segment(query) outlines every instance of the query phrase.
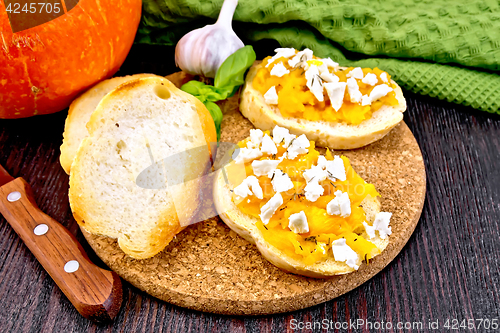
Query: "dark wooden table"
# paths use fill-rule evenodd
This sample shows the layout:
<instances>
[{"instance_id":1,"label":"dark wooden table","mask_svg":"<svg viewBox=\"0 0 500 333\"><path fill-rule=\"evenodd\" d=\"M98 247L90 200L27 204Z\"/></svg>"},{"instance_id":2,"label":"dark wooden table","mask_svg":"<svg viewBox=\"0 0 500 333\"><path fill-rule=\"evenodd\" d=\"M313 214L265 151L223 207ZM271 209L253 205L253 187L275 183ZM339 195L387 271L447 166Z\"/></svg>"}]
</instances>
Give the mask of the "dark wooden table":
<instances>
[{"instance_id":1,"label":"dark wooden table","mask_svg":"<svg viewBox=\"0 0 500 333\"><path fill-rule=\"evenodd\" d=\"M301 331L370 332L487 332L500 330L493 329L500 319L500 117L438 100L405 92L409 106L404 119L414 134L422 150L428 177L427 196L420 222L405 248L389 266L362 286L337 299L306 309L291 313L256 317L231 317L193 311L177 307L155 299L125 282L123 307L113 324L99 325L82 318L2 217L0 223L0 332L267 332ZM0 163L14 176L23 176L32 187L40 208L68 228L79 239L93 260L104 267L86 243L71 214L67 197L68 179L58 161L66 110L57 114L26 119L0 121ZM118 75L148 72L165 75L173 71L172 49L135 45Z\"/></svg>"}]
</instances>

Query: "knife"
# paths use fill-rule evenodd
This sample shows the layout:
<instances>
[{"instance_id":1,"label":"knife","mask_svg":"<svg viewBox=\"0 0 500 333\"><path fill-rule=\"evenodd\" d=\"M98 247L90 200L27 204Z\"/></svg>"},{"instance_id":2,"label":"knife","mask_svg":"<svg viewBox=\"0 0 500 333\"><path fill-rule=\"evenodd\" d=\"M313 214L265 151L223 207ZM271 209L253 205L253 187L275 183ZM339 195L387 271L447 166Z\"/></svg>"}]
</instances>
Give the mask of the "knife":
<instances>
[{"instance_id":1,"label":"knife","mask_svg":"<svg viewBox=\"0 0 500 333\"><path fill-rule=\"evenodd\" d=\"M59 223L41 211L36 204L29 184L21 177L14 179L0 164L0 212L8 222L82 316L88 319L99 322L108 322L114 319L120 309L122 301L122 282L116 273L101 268L92 263L73 234Z\"/></svg>"}]
</instances>

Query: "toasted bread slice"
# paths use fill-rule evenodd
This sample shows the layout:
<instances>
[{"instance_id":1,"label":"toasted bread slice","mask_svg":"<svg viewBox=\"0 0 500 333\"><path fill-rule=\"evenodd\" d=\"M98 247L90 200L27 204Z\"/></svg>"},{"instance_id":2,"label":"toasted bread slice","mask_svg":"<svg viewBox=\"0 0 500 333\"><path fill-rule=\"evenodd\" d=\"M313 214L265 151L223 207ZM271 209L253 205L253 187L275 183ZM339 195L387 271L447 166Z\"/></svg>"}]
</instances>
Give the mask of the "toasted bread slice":
<instances>
[{"instance_id":1,"label":"toasted bread slice","mask_svg":"<svg viewBox=\"0 0 500 333\"><path fill-rule=\"evenodd\" d=\"M121 85L102 99L87 125L89 136L83 139L71 167L69 197L71 208L78 223L90 233L116 238L121 249L131 257L139 259L151 257L161 251L182 228L179 222L179 215L192 216L199 205L199 178L210 165L210 147L207 143L216 141L216 133L213 121L207 109L198 99L178 89L167 78L149 77L134 80ZM206 154L194 154L187 163L181 164L169 178L193 180L173 186L143 188L137 184L138 176L155 163L202 145L208 148ZM156 174L151 173L151 183L155 183ZM163 162L163 167L169 170L170 166Z\"/></svg>"},{"instance_id":2,"label":"toasted bread slice","mask_svg":"<svg viewBox=\"0 0 500 333\"><path fill-rule=\"evenodd\" d=\"M276 266L288 272L311 277L321 278L349 273L356 270L348 266L347 263L335 261L333 255L324 261L316 263L312 265L306 265L302 262L291 257L279 249L265 241L260 230L257 228L256 223L259 219L244 213L235 205L232 199L231 186L224 179L223 173L220 171L214 184L214 200L215 206L221 218L232 230L251 243L254 244L264 257L270 262ZM380 205L379 200L368 195L361 203L366 215L366 220L372 225L376 215L380 210ZM378 248L382 252L387 246L389 242L389 238L381 239L378 235L374 238L370 239ZM357 264L361 266L361 258ZM362 236L368 238L365 232Z\"/></svg>"},{"instance_id":3,"label":"toasted bread slice","mask_svg":"<svg viewBox=\"0 0 500 333\"><path fill-rule=\"evenodd\" d=\"M267 104L263 95L252 86L252 82L260 67L261 62L256 61L249 71L246 78L244 87L241 94L240 105L240 110L245 117L249 119L255 127L264 130L271 130L276 125L289 129L291 134L299 135L304 134L311 140L315 141L318 147L329 147L333 149L352 149L362 147L380 139L384 136L403 119L403 113L406 109L406 102L400 87L395 88L396 97L399 102L398 106L391 106L385 105L373 113L372 117L358 125L353 125L337 122L337 123L325 121L311 121L304 119L290 117L286 118L282 116L277 106Z\"/></svg>"},{"instance_id":4,"label":"toasted bread slice","mask_svg":"<svg viewBox=\"0 0 500 333\"><path fill-rule=\"evenodd\" d=\"M105 95L123 83L143 77L156 76L152 74L137 74L132 76L117 77L102 81L82 94L71 103L65 123L65 127L63 135L63 142L60 148L61 151L60 160L61 165L67 174L70 174L71 165L75 156L79 146L83 139L88 136L88 132L86 125L90 119L92 113Z\"/></svg>"}]
</instances>

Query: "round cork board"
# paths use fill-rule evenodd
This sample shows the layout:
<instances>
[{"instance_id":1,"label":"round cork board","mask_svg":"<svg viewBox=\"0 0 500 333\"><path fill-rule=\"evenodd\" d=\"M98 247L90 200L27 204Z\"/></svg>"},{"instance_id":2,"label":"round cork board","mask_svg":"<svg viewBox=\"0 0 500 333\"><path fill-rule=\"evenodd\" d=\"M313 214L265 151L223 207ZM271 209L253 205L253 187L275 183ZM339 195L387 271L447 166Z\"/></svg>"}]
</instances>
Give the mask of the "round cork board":
<instances>
[{"instance_id":1,"label":"round cork board","mask_svg":"<svg viewBox=\"0 0 500 333\"><path fill-rule=\"evenodd\" d=\"M402 249L415 229L421 213L425 197L426 179L423 160L418 144L406 124L402 122L384 138L366 147L354 150L333 152L348 157L356 171L368 182L373 183L381 195L382 210L392 212L391 224L393 232L388 247L368 264L363 263L357 272L325 279L309 278L284 272L266 261L255 247L231 230L217 217L192 225L177 235L164 251L152 258L144 260L132 259L122 252L114 239L89 234L82 229L83 234L98 256L113 270L131 284L153 296L179 306L201 311L237 315L254 315L286 312L304 308L333 299L357 287L371 278L391 262ZM247 137L252 125L238 110L237 96L221 104L224 115L221 141L235 143ZM168 77L175 83L180 84L178 76Z\"/></svg>"}]
</instances>

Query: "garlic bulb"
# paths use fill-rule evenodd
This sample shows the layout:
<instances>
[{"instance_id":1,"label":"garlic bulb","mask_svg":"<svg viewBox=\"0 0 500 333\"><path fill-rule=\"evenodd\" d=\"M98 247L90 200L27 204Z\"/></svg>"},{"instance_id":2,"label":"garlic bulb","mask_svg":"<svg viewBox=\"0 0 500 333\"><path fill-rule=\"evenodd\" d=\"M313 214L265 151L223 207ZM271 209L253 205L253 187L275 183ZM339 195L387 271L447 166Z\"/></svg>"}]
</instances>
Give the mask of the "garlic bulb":
<instances>
[{"instance_id":1,"label":"garlic bulb","mask_svg":"<svg viewBox=\"0 0 500 333\"><path fill-rule=\"evenodd\" d=\"M207 77L214 78L218 69L225 59L236 51L244 46L243 42L239 39L232 29L232 18L239 0L225 0L216 23L194 30L183 36L176 46L175 53L175 59L177 66L187 73L201 75Z\"/></svg>"}]
</instances>

